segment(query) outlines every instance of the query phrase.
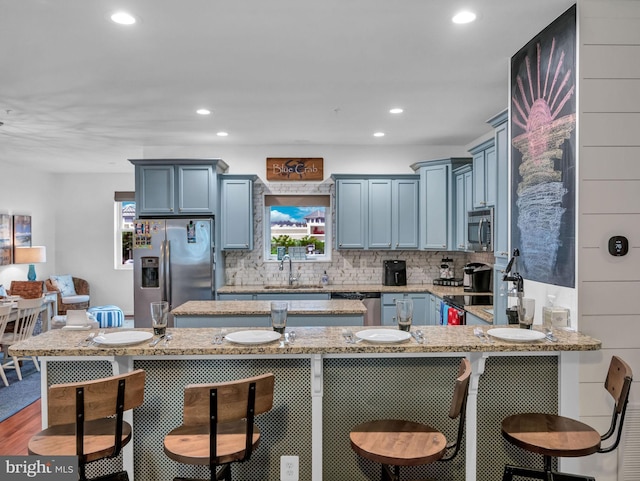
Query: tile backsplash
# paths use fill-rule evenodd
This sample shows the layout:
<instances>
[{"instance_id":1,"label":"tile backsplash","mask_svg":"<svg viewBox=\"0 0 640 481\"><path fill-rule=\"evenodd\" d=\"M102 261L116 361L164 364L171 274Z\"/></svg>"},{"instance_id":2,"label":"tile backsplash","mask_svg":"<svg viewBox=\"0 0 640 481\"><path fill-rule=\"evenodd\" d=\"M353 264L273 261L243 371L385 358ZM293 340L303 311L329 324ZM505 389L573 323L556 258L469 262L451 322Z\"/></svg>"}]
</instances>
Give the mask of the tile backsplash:
<instances>
[{"instance_id":1,"label":"tile backsplash","mask_svg":"<svg viewBox=\"0 0 640 481\"><path fill-rule=\"evenodd\" d=\"M439 277L439 267L444 256L453 259L455 278L462 278L463 266L469 262L482 262L492 265L495 257L488 253L469 253L429 251L335 250L335 231L331 230L331 262L293 262L294 273L300 284L320 284L322 275L326 271L329 277L329 283L334 285L373 284L382 285L383 260L399 259L405 260L407 265L407 284L431 284L432 280ZM320 183L264 183L258 179L254 184L254 249L250 252L242 251L225 253L225 276L227 285L248 285L287 284L288 268L280 272L278 261L264 261L263 227L264 207L264 194L334 194L334 183L330 179ZM335 209L332 213L332 219L335 220Z\"/></svg>"}]
</instances>

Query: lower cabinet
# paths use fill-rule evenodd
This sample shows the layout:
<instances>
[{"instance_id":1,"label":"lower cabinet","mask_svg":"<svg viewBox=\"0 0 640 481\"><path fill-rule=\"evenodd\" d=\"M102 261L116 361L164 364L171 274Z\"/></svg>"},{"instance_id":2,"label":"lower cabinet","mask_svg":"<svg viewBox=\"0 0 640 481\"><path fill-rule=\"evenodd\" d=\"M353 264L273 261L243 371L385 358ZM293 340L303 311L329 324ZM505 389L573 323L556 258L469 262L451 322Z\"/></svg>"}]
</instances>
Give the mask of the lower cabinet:
<instances>
[{"instance_id":1,"label":"lower cabinet","mask_svg":"<svg viewBox=\"0 0 640 481\"><path fill-rule=\"evenodd\" d=\"M466 326L467 325L476 325L487 326L487 322L469 312L466 312L465 317Z\"/></svg>"},{"instance_id":2,"label":"lower cabinet","mask_svg":"<svg viewBox=\"0 0 640 481\"><path fill-rule=\"evenodd\" d=\"M382 310L382 317L381 324L385 326L397 326L396 315L396 308L395 304L397 299L412 299L414 308L412 324L417 325L430 325L434 324L434 318L431 313L431 300L432 294L426 293L388 293L381 296Z\"/></svg>"}]
</instances>

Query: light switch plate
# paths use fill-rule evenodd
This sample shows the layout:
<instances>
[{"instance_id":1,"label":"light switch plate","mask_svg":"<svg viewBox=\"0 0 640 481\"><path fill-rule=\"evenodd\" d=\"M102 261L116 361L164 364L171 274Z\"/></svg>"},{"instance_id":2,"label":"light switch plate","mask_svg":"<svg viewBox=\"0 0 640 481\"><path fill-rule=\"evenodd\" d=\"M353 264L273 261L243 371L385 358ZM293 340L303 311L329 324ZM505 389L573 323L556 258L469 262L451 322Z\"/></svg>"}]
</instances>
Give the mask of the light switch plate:
<instances>
[{"instance_id":1,"label":"light switch plate","mask_svg":"<svg viewBox=\"0 0 640 481\"><path fill-rule=\"evenodd\" d=\"M299 481L299 456L281 456L280 477L280 481Z\"/></svg>"}]
</instances>

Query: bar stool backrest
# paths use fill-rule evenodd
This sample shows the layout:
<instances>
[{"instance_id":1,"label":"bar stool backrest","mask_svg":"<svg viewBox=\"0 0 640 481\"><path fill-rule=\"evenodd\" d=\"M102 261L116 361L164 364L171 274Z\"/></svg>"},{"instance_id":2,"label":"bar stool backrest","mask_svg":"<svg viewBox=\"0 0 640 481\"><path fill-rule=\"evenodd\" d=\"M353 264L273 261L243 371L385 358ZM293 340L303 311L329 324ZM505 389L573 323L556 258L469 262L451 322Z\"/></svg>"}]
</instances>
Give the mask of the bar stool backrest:
<instances>
[{"instance_id":1,"label":"bar stool backrest","mask_svg":"<svg viewBox=\"0 0 640 481\"><path fill-rule=\"evenodd\" d=\"M65 424L71 424L76 422L76 409L77 389L83 386L84 410L85 421L89 421L108 417L117 414L117 405L118 385L121 380L125 380L124 406L123 412L142 405L144 396L144 390L145 374L144 370L137 370L130 373L89 381L53 385L49 388L48 397L48 418L49 426Z\"/></svg>"},{"instance_id":2,"label":"bar stool backrest","mask_svg":"<svg viewBox=\"0 0 640 481\"><path fill-rule=\"evenodd\" d=\"M247 418L247 401L249 397L249 385L255 382L255 407L254 416L270 411L273 405L274 385L274 375L270 373L265 375L234 381L211 384L194 384L185 386L184 396L183 425L190 425L209 424L209 413L211 390L217 388L217 422L221 423L239 420Z\"/></svg>"}]
</instances>

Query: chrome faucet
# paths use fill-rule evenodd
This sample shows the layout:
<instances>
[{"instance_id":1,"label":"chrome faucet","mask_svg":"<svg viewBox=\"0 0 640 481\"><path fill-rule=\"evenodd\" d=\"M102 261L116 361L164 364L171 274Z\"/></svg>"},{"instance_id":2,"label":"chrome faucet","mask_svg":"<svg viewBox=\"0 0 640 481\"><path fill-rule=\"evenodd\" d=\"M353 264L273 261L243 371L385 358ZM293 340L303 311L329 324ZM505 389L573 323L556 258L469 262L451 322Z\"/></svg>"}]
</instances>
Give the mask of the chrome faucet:
<instances>
[{"instance_id":1,"label":"chrome faucet","mask_svg":"<svg viewBox=\"0 0 640 481\"><path fill-rule=\"evenodd\" d=\"M292 265L292 261L291 257L287 254L285 254L282 258L280 262L279 269L281 272L284 268L284 261L287 260L289 261L289 278L288 283L291 287L294 281L297 281L297 278L293 276Z\"/></svg>"}]
</instances>

